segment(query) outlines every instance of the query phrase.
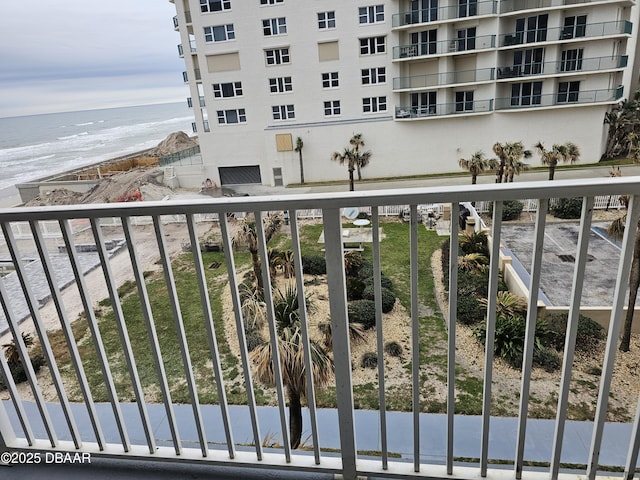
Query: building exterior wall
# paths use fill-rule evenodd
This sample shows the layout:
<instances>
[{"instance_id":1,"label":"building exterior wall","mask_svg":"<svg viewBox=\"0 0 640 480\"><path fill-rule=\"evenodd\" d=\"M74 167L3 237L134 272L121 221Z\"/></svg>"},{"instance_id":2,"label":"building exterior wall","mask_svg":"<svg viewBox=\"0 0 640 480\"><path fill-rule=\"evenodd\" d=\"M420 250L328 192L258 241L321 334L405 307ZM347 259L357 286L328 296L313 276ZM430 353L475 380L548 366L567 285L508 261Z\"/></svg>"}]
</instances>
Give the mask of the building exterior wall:
<instances>
[{"instance_id":1,"label":"building exterior wall","mask_svg":"<svg viewBox=\"0 0 640 480\"><path fill-rule=\"evenodd\" d=\"M598 161L604 147L603 116L609 107L638 86L636 48L638 8L632 0L607 0L576 3L563 0L517 0L471 3L448 0L380 0L371 2L267 0L222 1L175 0L178 22L197 130L203 154L203 175L219 183L218 167L260 165L263 184L274 184L273 168L281 168L284 184L300 182L298 154L286 148L288 134L292 148L298 136L304 141L305 181L326 181L346 178L346 168L330 161L331 153L348 147L351 136L360 132L373 159L362 175L369 178L456 171L458 159L481 149L490 157L492 143L522 140L528 148L540 140L546 145L571 140L582 150L582 161ZM364 99L386 100L386 109L366 113ZM290 62L274 66L271 50L286 53ZM323 18L331 28L319 28L321 12L333 12ZM265 35L263 21L276 30L275 35ZM364 9L374 23L359 23ZM210 13L200 11L228 6L232 8ZM325 109L325 102L340 102L330 105L330 116ZM369 47L383 51L365 55ZM383 49L376 44L375 38L383 38ZM274 106L284 118L274 118ZM242 122L230 124L243 113Z\"/></svg>"}]
</instances>

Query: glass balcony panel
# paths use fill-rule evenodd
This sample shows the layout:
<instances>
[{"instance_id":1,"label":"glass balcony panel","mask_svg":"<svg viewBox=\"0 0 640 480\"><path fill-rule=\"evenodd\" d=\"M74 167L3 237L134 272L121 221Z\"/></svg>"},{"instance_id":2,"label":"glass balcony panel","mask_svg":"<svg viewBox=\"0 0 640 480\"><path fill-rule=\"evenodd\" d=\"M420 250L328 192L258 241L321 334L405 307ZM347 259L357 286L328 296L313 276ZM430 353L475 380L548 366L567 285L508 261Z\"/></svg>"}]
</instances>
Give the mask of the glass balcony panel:
<instances>
[{"instance_id":1,"label":"glass balcony panel","mask_svg":"<svg viewBox=\"0 0 640 480\"><path fill-rule=\"evenodd\" d=\"M473 50L483 50L495 47L495 35L469 37L462 39L455 39L432 42L427 42L405 45L401 45L393 47L393 58L398 59L429 55L435 55Z\"/></svg>"},{"instance_id":2,"label":"glass balcony panel","mask_svg":"<svg viewBox=\"0 0 640 480\"><path fill-rule=\"evenodd\" d=\"M399 27L427 23L439 21L470 17L497 14L497 2L490 0L475 2L470 2L463 4L457 4L432 8L427 8L402 12L398 14L394 14L392 18L392 27Z\"/></svg>"},{"instance_id":3,"label":"glass balcony panel","mask_svg":"<svg viewBox=\"0 0 640 480\"><path fill-rule=\"evenodd\" d=\"M592 38L606 36L630 34L632 27L631 21L611 21L581 25L580 28L570 27L559 27L529 30L512 32L500 35L498 43L500 47L547 41L567 40L577 38Z\"/></svg>"},{"instance_id":4,"label":"glass balcony panel","mask_svg":"<svg viewBox=\"0 0 640 480\"><path fill-rule=\"evenodd\" d=\"M515 109L533 107L544 107L560 105L583 104L609 102L616 101L621 95L619 88L613 89L587 90L576 92L570 92L564 95L558 93L550 94L536 94L496 98L495 101L495 109L500 110Z\"/></svg>"}]
</instances>

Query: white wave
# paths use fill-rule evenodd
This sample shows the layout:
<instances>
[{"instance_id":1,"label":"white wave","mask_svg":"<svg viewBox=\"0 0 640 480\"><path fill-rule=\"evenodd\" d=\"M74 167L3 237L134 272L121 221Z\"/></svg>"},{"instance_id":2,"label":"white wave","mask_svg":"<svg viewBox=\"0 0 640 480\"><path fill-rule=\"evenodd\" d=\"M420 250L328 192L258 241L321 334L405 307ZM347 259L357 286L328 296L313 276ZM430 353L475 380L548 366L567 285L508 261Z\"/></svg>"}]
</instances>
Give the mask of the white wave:
<instances>
[{"instance_id":1,"label":"white wave","mask_svg":"<svg viewBox=\"0 0 640 480\"><path fill-rule=\"evenodd\" d=\"M77 134L67 136L59 137L58 136L57 140L66 140L76 138L82 136L89 135L89 132L85 131Z\"/></svg>"},{"instance_id":2,"label":"white wave","mask_svg":"<svg viewBox=\"0 0 640 480\"><path fill-rule=\"evenodd\" d=\"M93 125L94 123L95 122L91 121L89 122L74 124L74 126L82 126Z\"/></svg>"}]
</instances>

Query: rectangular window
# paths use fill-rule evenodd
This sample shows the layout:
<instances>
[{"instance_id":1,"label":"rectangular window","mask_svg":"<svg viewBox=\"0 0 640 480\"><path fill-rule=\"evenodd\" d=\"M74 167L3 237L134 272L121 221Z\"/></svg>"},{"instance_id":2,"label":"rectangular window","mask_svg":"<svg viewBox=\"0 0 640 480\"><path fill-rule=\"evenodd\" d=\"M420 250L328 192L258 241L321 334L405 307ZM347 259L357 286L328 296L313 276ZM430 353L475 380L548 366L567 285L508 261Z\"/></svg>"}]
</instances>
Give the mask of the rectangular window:
<instances>
[{"instance_id":1,"label":"rectangular window","mask_svg":"<svg viewBox=\"0 0 640 480\"><path fill-rule=\"evenodd\" d=\"M387 110L387 103L386 96L381 96L378 97L363 98L363 113L373 113Z\"/></svg>"},{"instance_id":2,"label":"rectangular window","mask_svg":"<svg viewBox=\"0 0 640 480\"><path fill-rule=\"evenodd\" d=\"M327 73L322 73L322 87L326 89L327 88L337 88L339 85L339 72L329 72Z\"/></svg>"},{"instance_id":3,"label":"rectangular window","mask_svg":"<svg viewBox=\"0 0 640 480\"><path fill-rule=\"evenodd\" d=\"M260 0L260 5L272 5L284 3L284 0Z\"/></svg>"},{"instance_id":4,"label":"rectangular window","mask_svg":"<svg viewBox=\"0 0 640 480\"><path fill-rule=\"evenodd\" d=\"M325 101L324 104L324 115L327 116L337 116L341 114L340 100L335 100L333 101Z\"/></svg>"},{"instance_id":5,"label":"rectangular window","mask_svg":"<svg viewBox=\"0 0 640 480\"><path fill-rule=\"evenodd\" d=\"M531 49L516 51L514 53L514 75L518 76L523 75L534 75L542 73L544 50L544 48L534 48L536 49Z\"/></svg>"},{"instance_id":6,"label":"rectangular window","mask_svg":"<svg viewBox=\"0 0 640 480\"><path fill-rule=\"evenodd\" d=\"M463 91L461 92L455 92L455 111L458 112L473 111L474 107L474 91Z\"/></svg>"},{"instance_id":7,"label":"rectangular window","mask_svg":"<svg viewBox=\"0 0 640 480\"><path fill-rule=\"evenodd\" d=\"M362 84L365 85L381 83L386 83L386 67L376 67L378 68L362 69L361 74Z\"/></svg>"},{"instance_id":8,"label":"rectangular window","mask_svg":"<svg viewBox=\"0 0 640 480\"><path fill-rule=\"evenodd\" d=\"M267 65L275 65L286 64L290 63L289 48L281 48L279 49L275 49L265 50L265 54L266 60Z\"/></svg>"},{"instance_id":9,"label":"rectangular window","mask_svg":"<svg viewBox=\"0 0 640 480\"><path fill-rule=\"evenodd\" d=\"M336 27L335 12L333 11L326 12L320 12L317 14L318 20L318 29L331 29Z\"/></svg>"},{"instance_id":10,"label":"rectangular window","mask_svg":"<svg viewBox=\"0 0 640 480\"><path fill-rule=\"evenodd\" d=\"M583 49L572 49L566 50L561 52L561 60L560 69L562 72L571 71L577 71L582 69Z\"/></svg>"},{"instance_id":11,"label":"rectangular window","mask_svg":"<svg viewBox=\"0 0 640 480\"><path fill-rule=\"evenodd\" d=\"M272 112L274 120L286 120L295 118L294 105L280 105L278 106L272 106Z\"/></svg>"},{"instance_id":12,"label":"rectangular window","mask_svg":"<svg viewBox=\"0 0 640 480\"><path fill-rule=\"evenodd\" d=\"M286 17L279 17L270 19L262 20L263 30L263 35L268 36L282 35L287 33L286 21Z\"/></svg>"},{"instance_id":13,"label":"rectangular window","mask_svg":"<svg viewBox=\"0 0 640 480\"><path fill-rule=\"evenodd\" d=\"M516 35L513 43L517 44L526 42L526 43L547 41L547 34L548 14L540 14L542 15L516 19Z\"/></svg>"},{"instance_id":14,"label":"rectangular window","mask_svg":"<svg viewBox=\"0 0 640 480\"><path fill-rule=\"evenodd\" d=\"M435 21L438 21L438 0L411 0L411 11L408 17L405 18L406 22L411 24Z\"/></svg>"},{"instance_id":15,"label":"rectangular window","mask_svg":"<svg viewBox=\"0 0 640 480\"><path fill-rule=\"evenodd\" d=\"M568 39L580 37L584 37L586 34L586 25L587 15L580 15L578 16L573 16L565 17L564 21L564 25L561 32L560 39Z\"/></svg>"},{"instance_id":16,"label":"rectangular window","mask_svg":"<svg viewBox=\"0 0 640 480\"><path fill-rule=\"evenodd\" d=\"M560 82L559 85L557 99L557 103L571 103L578 102L579 97L579 93L580 81L575 81L571 82Z\"/></svg>"},{"instance_id":17,"label":"rectangular window","mask_svg":"<svg viewBox=\"0 0 640 480\"><path fill-rule=\"evenodd\" d=\"M385 36L380 36L378 37L374 37L364 38L360 39L360 55L368 55L380 53L385 53Z\"/></svg>"},{"instance_id":18,"label":"rectangular window","mask_svg":"<svg viewBox=\"0 0 640 480\"><path fill-rule=\"evenodd\" d=\"M244 108L240 109L230 110L217 110L218 123L222 125L229 124L246 123L246 113Z\"/></svg>"},{"instance_id":19,"label":"rectangular window","mask_svg":"<svg viewBox=\"0 0 640 480\"><path fill-rule=\"evenodd\" d=\"M437 112L436 99L437 101L437 92L429 92L415 93L411 94L411 102L412 116L420 116L435 115Z\"/></svg>"},{"instance_id":20,"label":"rectangular window","mask_svg":"<svg viewBox=\"0 0 640 480\"><path fill-rule=\"evenodd\" d=\"M232 83L223 83L213 84L214 98L224 98L240 96L243 94L241 82L234 82Z\"/></svg>"},{"instance_id":21,"label":"rectangular window","mask_svg":"<svg viewBox=\"0 0 640 480\"><path fill-rule=\"evenodd\" d=\"M201 13L217 12L225 10L231 10L231 0L200 0Z\"/></svg>"},{"instance_id":22,"label":"rectangular window","mask_svg":"<svg viewBox=\"0 0 640 480\"><path fill-rule=\"evenodd\" d=\"M436 53L437 43L437 30L435 29L412 33L411 36L411 40L413 51L407 53L415 55L428 55ZM401 56L402 58L402 51Z\"/></svg>"},{"instance_id":23,"label":"rectangular window","mask_svg":"<svg viewBox=\"0 0 640 480\"><path fill-rule=\"evenodd\" d=\"M477 0L459 0L458 7L458 16L462 18L463 17L477 16Z\"/></svg>"},{"instance_id":24,"label":"rectangular window","mask_svg":"<svg viewBox=\"0 0 640 480\"><path fill-rule=\"evenodd\" d=\"M542 81L530 82L512 84L511 103L512 106L516 106L541 105L541 99Z\"/></svg>"},{"instance_id":25,"label":"rectangular window","mask_svg":"<svg viewBox=\"0 0 640 480\"><path fill-rule=\"evenodd\" d=\"M359 24L368 24L379 23L384 22L384 5L378 5L374 6L360 7L359 10Z\"/></svg>"},{"instance_id":26,"label":"rectangular window","mask_svg":"<svg viewBox=\"0 0 640 480\"><path fill-rule=\"evenodd\" d=\"M233 24L224 25L204 27L205 40L207 43L216 42L222 42L231 40L235 39L234 27Z\"/></svg>"},{"instance_id":27,"label":"rectangular window","mask_svg":"<svg viewBox=\"0 0 640 480\"><path fill-rule=\"evenodd\" d=\"M292 78L289 76L285 77L269 78L269 87L271 93L284 93L292 91Z\"/></svg>"},{"instance_id":28,"label":"rectangular window","mask_svg":"<svg viewBox=\"0 0 640 480\"><path fill-rule=\"evenodd\" d=\"M460 51L471 50L475 49L476 41L476 27L472 27L457 31L457 38L456 51Z\"/></svg>"}]
</instances>

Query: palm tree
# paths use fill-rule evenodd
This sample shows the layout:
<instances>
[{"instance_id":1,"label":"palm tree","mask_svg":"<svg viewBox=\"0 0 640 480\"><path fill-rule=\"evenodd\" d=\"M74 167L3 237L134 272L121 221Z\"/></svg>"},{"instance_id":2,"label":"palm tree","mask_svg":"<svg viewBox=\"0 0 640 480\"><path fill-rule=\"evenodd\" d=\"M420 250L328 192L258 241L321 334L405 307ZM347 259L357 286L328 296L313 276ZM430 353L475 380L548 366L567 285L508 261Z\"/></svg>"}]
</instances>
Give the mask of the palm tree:
<instances>
[{"instance_id":1,"label":"palm tree","mask_svg":"<svg viewBox=\"0 0 640 480\"><path fill-rule=\"evenodd\" d=\"M458 162L461 169L468 170L472 177L472 184L476 184L478 175L482 173L487 169L491 168L493 169L497 167L498 163L496 159L486 159L482 151L477 151L468 159L461 158Z\"/></svg>"},{"instance_id":2,"label":"palm tree","mask_svg":"<svg viewBox=\"0 0 640 480\"><path fill-rule=\"evenodd\" d=\"M352 152L354 158L354 162L356 166L358 175L358 180L361 180L361 168L365 167L369 164L371 159L372 153L369 151L360 152L356 150Z\"/></svg>"},{"instance_id":3,"label":"palm tree","mask_svg":"<svg viewBox=\"0 0 640 480\"><path fill-rule=\"evenodd\" d=\"M232 243L235 249L241 245L246 245L251 255L253 269L258 286L259 291L263 290L263 284L261 264L258 253L258 242L255 222L249 215L242 220L239 231L233 237ZM264 220L265 239L267 244L279 229L283 222L282 217L278 214L270 214Z\"/></svg>"},{"instance_id":4,"label":"palm tree","mask_svg":"<svg viewBox=\"0 0 640 480\"><path fill-rule=\"evenodd\" d=\"M636 134L640 133L640 89L634 93L632 99L624 100L612 107L611 111L605 114L604 123L608 125L608 136L604 153L601 159L611 159L623 157L630 154L633 147L631 134Z\"/></svg>"},{"instance_id":5,"label":"palm tree","mask_svg":"<svg viewBox=\"0 0 640 480\"><path fill-rule=\"evenodd\" d=\"M352 151L357 155L359 152L359 147L364 146L365 144L362 138L362 134L358 133L353 135L349 142L352 147ZM367 165L360 165L357 161L356 164L358 179L360 182L362 179L361 172L361 168Z\"/></svg>"},{"instance_id":6,"label":"palm tree","mask_svg":"<svg viewBox=\"0 0 640 480\"><path fill-rule=\"evenodd\" d=\"M300 173L301 184L305 184L304 176L303 159L302 152L304 144L302 139L300 138L302 137L297 137L296 140L296 146L294 150L299 153Z\"/></svg>"},{"instance_id":7,"label":"palm tree","mask_svg":"<svg viewBox=\"0 0 640 480\"><path fill-rule=\"evenodd\" d=\"M565 144L554 144L550 150L547 150L541 142L539 142L534 146L540 155L542 163L548 166L549 170L549 180L554 180L555 169L559 162L567 163L568 162L573 164L579 160L580 152L578 146L570 142L566 142Z\"/></svg>"},{"instance_id":8,"label":"palm tree","mask_svg":"<svg viewBox=\"0 0 640 480\"><path fill-rule=\"evenodd\" d=\"M355 157L352 151L346 148L342 153L338 152L334 152L331 157L331 160L339 162L341 166L342 165L347 164L348 168L349 178L350 191L354 191L354 172L356 168L356 164Z\"/></svg>"},{"instance_id":9,"label":"palm tree","mask_svg":"<svg viewBox=\"0 0 640 480\"><path fill-rule=\"evenodd\" d=\"M525 149L522 141L517 142L507 142L503 144L498 142L493 145L493 151L498 156L499 162L496 172L496 183L500 183L504 182L513 181L514 176L527 169L528 165L521 160L530 158L532 154L531 151Z\"/></svg>"}]
</instances>

